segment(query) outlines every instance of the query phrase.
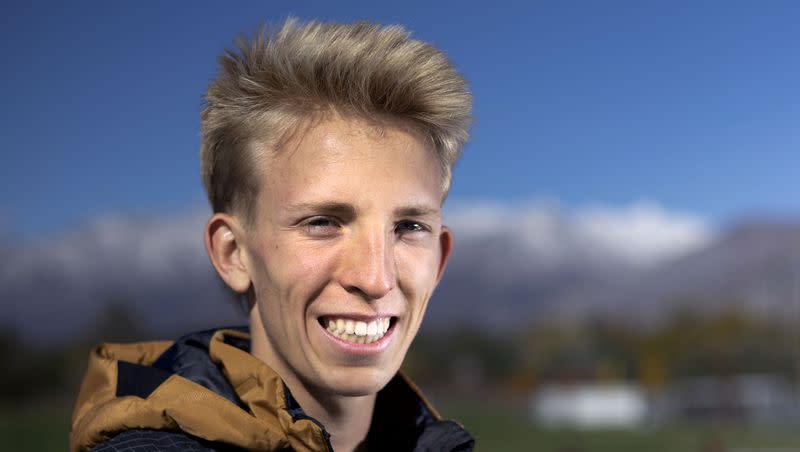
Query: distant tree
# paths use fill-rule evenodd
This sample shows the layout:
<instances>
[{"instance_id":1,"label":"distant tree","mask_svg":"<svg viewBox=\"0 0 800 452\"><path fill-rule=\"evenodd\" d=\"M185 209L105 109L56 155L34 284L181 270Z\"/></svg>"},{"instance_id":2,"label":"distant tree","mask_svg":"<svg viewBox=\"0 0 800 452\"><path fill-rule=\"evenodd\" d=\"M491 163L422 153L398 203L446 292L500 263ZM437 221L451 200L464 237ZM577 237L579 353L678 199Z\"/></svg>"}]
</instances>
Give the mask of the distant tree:
<instances>
[{"instance_id":1,"label":"distant tree","mask_svg":"<svg viewBox=\"0 0 800 452\"><path fill-rule=\"evenodd\" d=\"M107 301L90 328L88 335L93 342L127 342L141 340L152 334L146 321L136 309L134 302L124 297L116 295L107 296Z\"/></svg>"}]
</instances>

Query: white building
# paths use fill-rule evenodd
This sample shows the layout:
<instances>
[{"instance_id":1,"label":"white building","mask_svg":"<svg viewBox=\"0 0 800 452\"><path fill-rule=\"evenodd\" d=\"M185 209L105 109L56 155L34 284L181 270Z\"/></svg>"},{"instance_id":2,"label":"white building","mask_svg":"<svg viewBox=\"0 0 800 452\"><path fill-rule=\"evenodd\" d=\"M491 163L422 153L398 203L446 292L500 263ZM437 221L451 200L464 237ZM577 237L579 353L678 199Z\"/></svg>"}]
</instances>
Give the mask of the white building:
<instances>
[{"instance_id":1,"label":"white building","mask_svg":"<svg viewBox=\"0 0 800 452\"><path fill-rule=\"evenodd\" d=\"M541 387L534 395L531 402L531 414L535 421L545 426L556 428L598 429L615 428L633 428L644 422L648 414L648 404L644 393L636 384L618 383L596 383L552 384Z\"/></svg>"}]
</instances>

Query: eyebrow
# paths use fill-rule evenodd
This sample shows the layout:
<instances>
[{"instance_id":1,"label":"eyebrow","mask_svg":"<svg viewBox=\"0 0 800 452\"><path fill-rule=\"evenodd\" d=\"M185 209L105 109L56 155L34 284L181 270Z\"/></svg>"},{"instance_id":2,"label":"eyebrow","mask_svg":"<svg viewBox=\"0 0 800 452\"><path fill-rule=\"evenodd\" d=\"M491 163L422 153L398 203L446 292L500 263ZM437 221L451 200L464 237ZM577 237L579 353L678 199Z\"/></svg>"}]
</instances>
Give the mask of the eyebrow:
<instances>
[{"instance_id":1,"label":"eyebrow","mask_svg":"<svg viewBox=\"0 0 800 452\"><path fill-rule=\"evenodd\" d=\"M306 202L294 204L287 206L287 210L293 212L308 212L306 211L320 212L344 214L355 215L355 208L350 204L332 201L324 201L322 202Z\"/></svg>"},{"instance_id":2,"label":"eyebrow","mask_svg":"<svg viewBox=\"0 0 800 452\"><path fill-rule=\"evenodd\" d=\"M287 206L287 210L291 212L305 212L309 211L318 212L335 213L345 215L355 215L356 211L355 207L348 203L332 201L325 201L321 202L305 202L294 204ZM424 204L414 204L395 208L394 215L398 217L416 217L435 216L440 215L440 209Z\"/></svg>"},{"instance_id":3,"label":"eyebrow","mask_svg":"<svg viewBox=\"0 0 800 452\"><path fill-rule=\"evenodd\" d=\"M416 217L435 216L440 215L440 209L429 206L422 204L417 205L413 205L405 206L395 209L395 216L400 217Z\"/></svg>"}]
</instances>

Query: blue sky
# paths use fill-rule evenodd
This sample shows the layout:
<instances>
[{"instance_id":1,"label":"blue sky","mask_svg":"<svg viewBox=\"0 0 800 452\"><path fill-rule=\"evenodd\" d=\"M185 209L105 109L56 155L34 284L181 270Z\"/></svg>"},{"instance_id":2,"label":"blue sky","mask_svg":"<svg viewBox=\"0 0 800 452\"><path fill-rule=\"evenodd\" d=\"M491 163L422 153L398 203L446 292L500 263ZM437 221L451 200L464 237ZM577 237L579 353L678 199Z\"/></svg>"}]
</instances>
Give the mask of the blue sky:
<instances>
[{"instance_id":1,"label":"blue sky","mask_svg":"<svg viewBox=\"0 0 800 452\"><path fill-rule=\"evenodd\" d=\"M574 207L589 204L625 205L645 198L677 211L692 212L722 224L752 214L800 215L800 54L800 2L587 2L485 2L469 7L460 2L125 2L5 2L0 17L3 57L0 81L2 137L0 175L0 229L25 238L51 234L103 215L128 212L161 214L203 205L198 159L200 97L216 70L216 57L238 34L252 32L261 22L278 23L287 17L343 21L364 20L403 24L418 38L432 42L445 51L469 81L476 101L474 134L457 169L451 199L464 203L476 199L514 202L546 197Z\"/></svg>"}]
</instances>

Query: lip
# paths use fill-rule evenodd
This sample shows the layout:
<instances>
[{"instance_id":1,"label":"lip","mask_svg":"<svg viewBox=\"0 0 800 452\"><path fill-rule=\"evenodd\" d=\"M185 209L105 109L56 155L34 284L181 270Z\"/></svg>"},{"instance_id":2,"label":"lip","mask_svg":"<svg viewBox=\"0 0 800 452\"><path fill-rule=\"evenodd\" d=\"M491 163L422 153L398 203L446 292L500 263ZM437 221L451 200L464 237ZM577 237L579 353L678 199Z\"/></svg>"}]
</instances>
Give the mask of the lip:
<instances>
[{"instance_id":1,"label":"lip","mask_svg":"<svg viewBox=\"0 0 800 452\"><path fill-rule=\"evenodd\" d=\"M358 315L326 315L318 318L323 319L327 317L339 317L368 322L381 318L388 317L391 319L390 327L381 339L367 344L361 344L349 342L341 339L335 336L331 333L318 321L316 323L335 350L345 354L359 356L367 356L377 354L381 352L387 348L393 339L393 334L398 321L398 316L382 315L372 315L368 316Z\"/></svg>"}]
</instances>

